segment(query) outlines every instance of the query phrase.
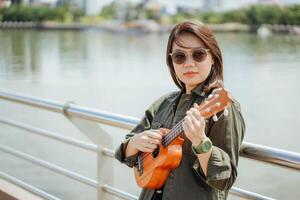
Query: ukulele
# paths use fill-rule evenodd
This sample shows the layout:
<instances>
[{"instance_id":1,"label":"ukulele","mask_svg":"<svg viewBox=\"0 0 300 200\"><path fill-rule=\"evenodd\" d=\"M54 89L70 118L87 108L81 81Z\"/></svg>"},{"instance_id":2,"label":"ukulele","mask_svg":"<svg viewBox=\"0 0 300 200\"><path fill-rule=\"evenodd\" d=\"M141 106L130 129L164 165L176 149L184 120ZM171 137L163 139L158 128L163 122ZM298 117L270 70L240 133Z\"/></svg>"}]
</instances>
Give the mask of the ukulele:
<instances>
[{"instance_id":1,"label":"ukulele","mask_svg":"<svg viewBox=\"0 0 300 200\"><path fill-rule=\"evenodd\" d=\"M177 167L181 161L182 153L182 146L184 139L180 137L183 132L182 122L185 120L183 119L174 126L168 133L163 136L161 143L153 152L142 152L138 155L136 164L134 167L134 173L136 181L139 187L153 189L157 189L161 187L165 182L171 170ZM228 114L227 108L231 103L231 97L229 93L223 88L217 88L199 105L198 109L202 117L206 119L212 116L214 121L217 121L216 113L223 111L224 116Z\"/></svg>"}]
</instances>

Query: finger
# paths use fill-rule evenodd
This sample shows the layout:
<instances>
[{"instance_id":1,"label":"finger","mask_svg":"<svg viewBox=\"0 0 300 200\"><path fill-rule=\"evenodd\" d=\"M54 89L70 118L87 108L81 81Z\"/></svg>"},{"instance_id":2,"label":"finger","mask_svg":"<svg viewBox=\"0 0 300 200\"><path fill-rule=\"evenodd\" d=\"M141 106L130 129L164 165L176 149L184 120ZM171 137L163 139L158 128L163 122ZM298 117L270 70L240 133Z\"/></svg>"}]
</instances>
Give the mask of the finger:
<instances>
[{"instance_id":1,"label":"finger","mask_svg":"<svg viewBox=\"0 0 300 200\"><path fill-rule=\"evenodd\" d=\"M148 136L148 135L144 135L146 136L142 137L142 139L140 143L144 145L142 146L149 146L146 144L153 144L158 145L162 142L161 141L160 139L154 139Z\"/></svg>"},{"instance_id":2,"label":"finger","mask_svg":"<svg viewBox=\"0 0 300 200\"><path fill-rule=\"evenodd\" d=\"M153 139L157 139L161 140L162 138L162 136L159 132L159 130L152 130L147 132L147 136L153 138Z\"/></svg>"},{"instance_id":3,"label":"finger","mask_svg":"<svg viewBox=\"0 0 300 200\"><path fill-rule=\"evenodd\" d=\"M190 110L186 112L186 117L190 118L186 120L188 120L188 123L190 121L191 123L191 119L193 116L193 114Z\"/></svg>"},{"instance_id":4,"label":"finger","mask_svg":"<svg viewBox=\"0 0 300 200\"><path fill-rule=\"evenodd\" d=\"M144 152L150 152L153 150L147 146L149 145L146 144L146 142L142 142L144 143L140 143L137 148L141 151Z\"/></svg>"},{"instance_id":5,"label":"finger","mask_svg":"<svg viewBox=\"0 0 300 200\"><path fill-rule=\"evenodd\" d=\"M192 114L190 110L189 109L186 113L187 116L190 116Z\"/></svg>"},{"instance_id":6,"label":"finger","mask_svg":"<svg viewBox=\"0 0 300 200\"><path fill-rule=\"evenodd\" d=\"M167 134L168 132L169 134L170 129L165 128L161 128L160 127L159 132L162 136Z\"/></svg>"},{"instance_id":7,"label":"finger","mask_svg":"<svg viewBox=\"0 0 300 200\"><path fill-rule=\"evenodd\" d=\"M182 124L184 132L184 133L188 139L189 138L191 137L191 133L190 129L185 121L182 123Z\"/></svg>"},{"instance_id":8,"label":"finger","mask_svg":"<svg viewBox=\"0 0 300 200\"><path fill-rule=\"evenodd\" d=\"M194 108L191 108L190 110L186 112L187 116L191 118L191 119L196 118L198 120L202 119L201 118L201 116L199 112L199 111Z\"/></svg>"},{"instance_id":9,"label":"finger","mask_svg":"<svg viewBox=\"0 0 300 200\"><path fill-rule=\"evenodd\" d=\"M200 112L196 109L195 108L191 108L191 112L194 117L198 120L200 121L202 116L201 116Z\"/></svg>"},{"instance_id":10,"label":"finger","mask_svg":"<svg viewBox=\"0 0 300 200\"><path fill-rule=\"evenodd\" d=\"M153 150L149 148L145 147L141 147L139 150L143 152L152 152Z\"/></svg>"},{"instance_id":11,"label":"finger","mask_svg":"<svg viewBox=\"0 0 300 200\"><path fill-rule=\"evenodd\" d=\"M188 131L190 132L194 132L194 125L193 125L191 117L187 116L185 118L185 122L187 126Z\"/></svg>"},{"instance_id":12,"label":"finger","mask_svg":"<svg viewBox=\"0 0 300 200\"><path fill-rule=\"evenodd\" d=\"M191 116L191 122L195 130L196 128L196 130L200 129L201 125L201 121L200 121L193 116L192 118Z\"/></svg>"},{"instance_id":13,"label":"finger","mask_svg":"<svg viewBox=\"0 0 300 200\"><path fill-rule=\"evenodd\" d=\"M182 123L183 129L185 134L187 135L188 132L189 134L189 129L185 121Z\"/></svg>"},{"instance_id":14,"label":"finger","mask_svg":"<svg viewBox=\"0 0 300 200\"><path fill-rule=\"evenodd\" d=\"M204 126L205 128L206 122L205 120L204 117L200 116L200 119L196 118L196 117L194 114L191 118L193 124L195 128L196 130L197 128L197 130L201 128L201 130Z\"/></svg>"},{"instance_id":15,"label":"finger","mask_svg":"<svg viewBox=\"0 0 300 200\"><path fill-rule=\"evenodd\" d=\"M206 123L205 119L202 115L201 117L201 113L197 110L193 109L190 111L193 113L193 117L194 117L199 121L201 125Z\"/></svg>"},{"instance_id":16,"label":"finger","mask_svg":"<svg viewBox=\"0 0 300 200\"><path fill-rule=\"evenodd\" d=\"M193 107L197 109L199 108L199 105L196 103L195 104L194 102Z\"/></svg>"},{"instance_id":17,"label":"finger","mask_svg":"<svg viewBox=\"0 0 300 200\"><path fill-rule=\"evenodd\" d=\"M199 122L201 122L201 126L205 126L206 125L206 121L204 117L201 117L201 121Z\"/></svg>"},{"instance_id":18,"label":"finger","mask_svg":"<svg viewBox=\"0 0 300 200\"><path fill-rule=\"evenodd\" d=\"M197 110L193 109L189 112L188 117L192 120L190 121L194 124L200 124L202 119L201 120L201 116Z\"/></svg>"},{"instance_id":19,"label":"finger","mask_svg":"<svg viewBox=\"0 0 300 200\"><path fill-rule=\"evenodd\" d=\"M158 147L157 146L157 145L154 144L149 142L147 142L143 144L143 147L148 148L153 150Z\"/></svg>"},{"instance_id":20,"label":"finger","mask_svg":"<svg viewBox=\"0 0 300 200\"><path fill-rule=\"evenodd\" d=\"M152 144L159 145L161 142L161 140L157 139L149 139L148 142Z\"/></svg>"},{"instance_id":21,"label":"finger","mask_svg":"<svg viewBox=\"0 0 300 200\"><path fill-rule=\"evenodd\" d=\"M192 122L191 121L191 117L190 116L186 116L184 119L184 121L188 128L190 126Z\"/></svg>"}]
</instances>

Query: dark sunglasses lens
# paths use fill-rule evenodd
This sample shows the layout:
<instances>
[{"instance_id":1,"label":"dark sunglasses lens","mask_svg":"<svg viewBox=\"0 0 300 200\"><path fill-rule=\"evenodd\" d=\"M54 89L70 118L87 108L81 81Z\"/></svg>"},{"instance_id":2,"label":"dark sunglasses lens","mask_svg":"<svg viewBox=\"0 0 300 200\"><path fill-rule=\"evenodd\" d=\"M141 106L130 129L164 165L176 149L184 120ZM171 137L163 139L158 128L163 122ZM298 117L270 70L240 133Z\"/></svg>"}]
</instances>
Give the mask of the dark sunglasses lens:
<instances>
[{"instance_id":1,"label":"dark sunglasses lens","mask_svg":"<svg viewBox=\"0 0 300 200\"><path fill-rule=\"evenodd\" d=\"M200 62L206 59L207 55L207 52L203 49L197 49L199 50L195 50L192 55L193 55L193 59L198 62Z\"/></svg>"},{"instance_id":2,"label":"dark sunglasses lens","mask_svg":"<svg viewBox=\"0 0 300 200\"><path fill-rule=\"evenodd\" d=\"M176 52L172 54L172 59L174 63L179 64L183 64L185 62L186 58L185 54L182 52Z\"/></svg>"}]
</instances>

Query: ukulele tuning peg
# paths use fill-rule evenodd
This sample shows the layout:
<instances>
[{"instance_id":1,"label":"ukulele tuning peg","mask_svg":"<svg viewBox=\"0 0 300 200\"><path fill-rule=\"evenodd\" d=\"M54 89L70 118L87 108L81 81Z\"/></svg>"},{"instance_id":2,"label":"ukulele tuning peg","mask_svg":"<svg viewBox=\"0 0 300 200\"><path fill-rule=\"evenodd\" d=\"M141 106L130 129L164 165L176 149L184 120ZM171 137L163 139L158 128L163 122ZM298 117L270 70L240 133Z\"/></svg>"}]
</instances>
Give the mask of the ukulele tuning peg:
<instances>
[{"instance_id":1,"label":"ukulele tuning peg","mask_svg":"<svg viewBox=\"0 0 300 200\"><path fill-rule=\"evenodd\" d=\"M228 109L226 107L224 110L224 116L228 116Z\"/></svg>"},{"instance_id":2,"label":"ukulele tuning peg","mask_svg":"<svg viewBox=\"0 0 300 200\"><path fill-rule=\"evenodd\" d=\"M218 121L218 118L216 114L213 116L213 120L214 122Z\"/></svg>"}]
</instances>

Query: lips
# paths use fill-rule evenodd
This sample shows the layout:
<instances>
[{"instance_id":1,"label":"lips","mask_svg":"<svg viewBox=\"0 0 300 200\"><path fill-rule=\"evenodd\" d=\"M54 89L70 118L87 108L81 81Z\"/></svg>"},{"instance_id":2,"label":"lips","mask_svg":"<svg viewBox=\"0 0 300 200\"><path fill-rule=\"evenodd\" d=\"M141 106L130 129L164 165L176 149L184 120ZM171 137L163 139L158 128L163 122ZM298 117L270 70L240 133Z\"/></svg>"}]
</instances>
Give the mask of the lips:
<instances>
[{"instance_id":1,"label":"lips","mask_svg":"<svg viewBox=\"0 0 300 200\"><path fill-rule=\"evenodd\" d=\"M197 75L195 74L198 74L198 72L189 71L187 72L186 72L182 75L190 77Z\"/></svg>"}]
</instances>

